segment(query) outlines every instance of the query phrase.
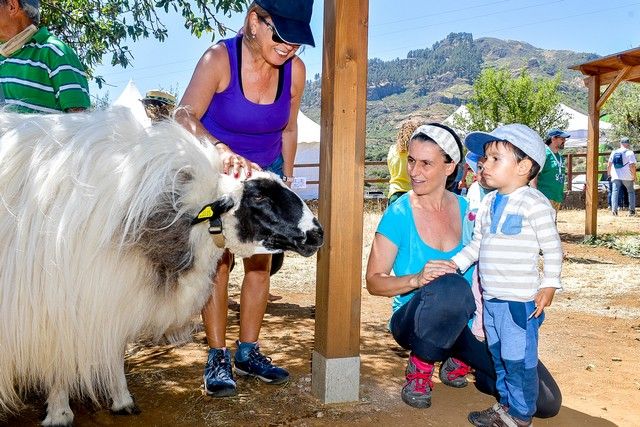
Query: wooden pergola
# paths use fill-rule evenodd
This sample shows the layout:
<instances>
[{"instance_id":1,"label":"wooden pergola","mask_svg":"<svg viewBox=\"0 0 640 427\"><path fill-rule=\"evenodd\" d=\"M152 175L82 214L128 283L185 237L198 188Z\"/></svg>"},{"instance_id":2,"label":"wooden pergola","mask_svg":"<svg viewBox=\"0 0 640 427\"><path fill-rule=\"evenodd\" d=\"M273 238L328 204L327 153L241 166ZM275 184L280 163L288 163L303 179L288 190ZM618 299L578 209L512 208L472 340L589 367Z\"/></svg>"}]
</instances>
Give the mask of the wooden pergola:
<instances>
[{"instance_id":1,"label":"wooden pergola","mask_svg":"<svg viewBox=\"0 0 640 427\"><path fill-rule=\"evenodd\" d=\"M640 48L635 48L571 67L570 68L581 72L588 77L583 80L588 88L589 119L587 153L586 176L586 208L585 235L596 236L597 230L598 184L599 129L600 111L603 105L620 83L625 81L640 83ZM607 85L606 89L602 92L602 85Z\"/></svg>"}]
</instances>

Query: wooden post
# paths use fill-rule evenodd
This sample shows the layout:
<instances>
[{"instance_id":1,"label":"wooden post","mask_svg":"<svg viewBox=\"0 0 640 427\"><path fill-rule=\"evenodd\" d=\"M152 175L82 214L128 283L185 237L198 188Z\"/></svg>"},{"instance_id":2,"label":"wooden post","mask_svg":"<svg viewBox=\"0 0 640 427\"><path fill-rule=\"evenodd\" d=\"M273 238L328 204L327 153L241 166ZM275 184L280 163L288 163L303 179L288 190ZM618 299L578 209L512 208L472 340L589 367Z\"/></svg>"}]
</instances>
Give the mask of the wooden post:
<instances>
[{"instance_id":1,"label":"wooden post","mask_svg":"<svg viewBox=\"0 0 640 427\"><path fill-rule=\"evenodd\" d=\"M587 155L586 164L586 192L585 197L586 201L585 206L586 213L585 226L585 235L595 237L597 233L598 184L598 178L597 173L598 169L599 149L599 116L598 101L600 97L600 76L596 75L585 78L588 89L589 119L588 130Z\"/></svg>"},{"instance_id":2,"label":"wooden post","mask_svg":"<svg viewBox=\"0 0 640 427\"><path fill-rule=\"evenodd\" d=\"M572 155L571 153L567 155L566 165L567 163L567 173L568 187L568 191L573 191L572 185L573 177L573 153Z\"/></svg>"},{"instance_id":3,"label":"wooden post","mask_svg":"<svg viewBox=\"0 0 640 427\"><path fill-rule=\"evenodd\" d=\"M325 242L318 254L316 300L315 346L312 363L312 390L315 396L327 403L359 400L360 359L359 355L361 286L362 280L362 250L364 155L367 69L368 0L324 0L324 30L321 119L319 219L325 230Z\"/></svg>"}]
</instances>

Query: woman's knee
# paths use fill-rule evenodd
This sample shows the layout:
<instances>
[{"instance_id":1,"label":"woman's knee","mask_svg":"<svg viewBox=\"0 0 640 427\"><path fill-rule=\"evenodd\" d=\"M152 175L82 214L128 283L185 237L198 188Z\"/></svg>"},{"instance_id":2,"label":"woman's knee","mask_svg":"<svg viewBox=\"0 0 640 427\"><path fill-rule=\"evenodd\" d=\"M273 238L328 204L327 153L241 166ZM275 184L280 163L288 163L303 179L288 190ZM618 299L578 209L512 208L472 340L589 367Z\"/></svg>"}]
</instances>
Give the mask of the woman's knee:
<instances>
[{"instance_id":1,"label":"woman's knee","mask_svg":"<svg viewBox=\"0 0 640 427\"><path fill-rule=\"evenodd\" d=\"M420 292L424 301L433 306L433 309L441 311L443 315L448 314L460 314L471 315L475 310L475 301L469 284L464 277L458 274L446 274L428 284L421 288Z\"/></svg>"}]
</instances>

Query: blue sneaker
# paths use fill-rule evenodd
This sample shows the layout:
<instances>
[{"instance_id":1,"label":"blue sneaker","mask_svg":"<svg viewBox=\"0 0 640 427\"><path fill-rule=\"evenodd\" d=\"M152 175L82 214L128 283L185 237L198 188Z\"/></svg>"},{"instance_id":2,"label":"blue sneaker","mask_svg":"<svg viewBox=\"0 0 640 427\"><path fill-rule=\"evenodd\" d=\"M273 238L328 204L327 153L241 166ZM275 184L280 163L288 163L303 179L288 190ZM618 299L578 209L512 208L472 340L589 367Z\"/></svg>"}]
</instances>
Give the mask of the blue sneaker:
<instances>
[{"instance_id":1,"label":"blue sneaker","mask_svg":"<svg viewBox=\"0 0 640 427\"><path fill-rule=\"evenodd\" d=\"M251 376L256 377L269 384L280 384L289 380L289 373L285 369L272 365L271 358L263 355L260 351L257 343L241 343L237 341L238 349L235 354L234 362L236 373L240 376ZM238 359L246 358L244 361Z\"/></svg>"},{"instance_id":2,"label":"blue sneaker","mask_svg":"<svg viewBox=\"0 0 640 427\"><path fill-rule=\"evenodd\" d=\"M218 397L236 396L236 384L233 378L230 353L228 349L218 349L210 348L209 350L207 363L203 375L205 391L209 396Z\"/></svg>"}]
</instances>

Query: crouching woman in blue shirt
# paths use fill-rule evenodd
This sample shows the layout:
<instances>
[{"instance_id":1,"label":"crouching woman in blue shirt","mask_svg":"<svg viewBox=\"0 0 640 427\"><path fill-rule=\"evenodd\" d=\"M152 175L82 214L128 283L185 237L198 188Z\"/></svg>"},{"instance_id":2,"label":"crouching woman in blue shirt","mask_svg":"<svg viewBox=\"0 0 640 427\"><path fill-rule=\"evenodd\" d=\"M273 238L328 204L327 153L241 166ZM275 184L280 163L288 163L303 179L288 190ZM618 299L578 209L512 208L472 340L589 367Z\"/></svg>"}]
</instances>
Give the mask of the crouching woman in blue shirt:
<instances>
[{"instance_id":1,"label":"crouching woman in blue shirt","mask_svg":"<svg viewBox=\"0 0 640 427\"><path fill-rule=\"evenodd\" d=\"M466 375L474 369L477 388L484 393L496 395L496 372L486 343L475 337L470 330L470 322L476 309L474 298L470 287L472 268L463 276L457 274L448 261L463 248L462 233L464 222L471 220L466 199L447 190L453 181L462 158L462 144L456 133L442 124L429 124L418 127L409 142L408 167L412 190L401 197L383 213L374 238L366 272L367 289L373 295L393 297L393 313L389 324L392 335L398 344L410 351L406 374L406 381L401 392L402 401L413 407L425 408L430 406L433 387L432 377L436 362L442 362L439 371L440 381L448 386L463 387L467 385ZM553 417L559 412L562 398L559 388L543 364L539 362L539 393L536 417Z\"/></svg>"}]
</instances>

